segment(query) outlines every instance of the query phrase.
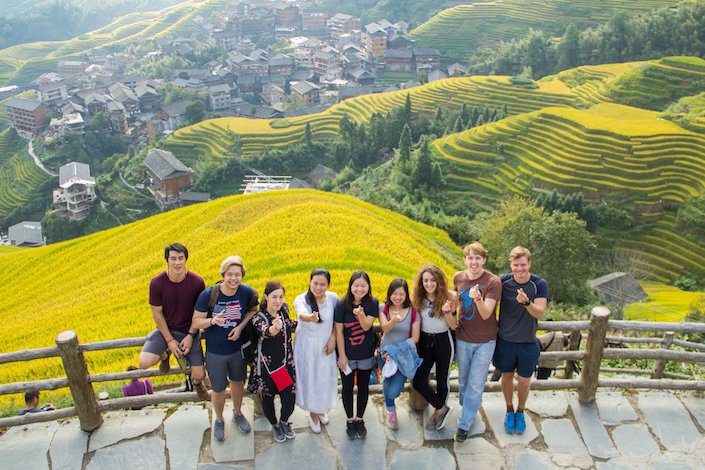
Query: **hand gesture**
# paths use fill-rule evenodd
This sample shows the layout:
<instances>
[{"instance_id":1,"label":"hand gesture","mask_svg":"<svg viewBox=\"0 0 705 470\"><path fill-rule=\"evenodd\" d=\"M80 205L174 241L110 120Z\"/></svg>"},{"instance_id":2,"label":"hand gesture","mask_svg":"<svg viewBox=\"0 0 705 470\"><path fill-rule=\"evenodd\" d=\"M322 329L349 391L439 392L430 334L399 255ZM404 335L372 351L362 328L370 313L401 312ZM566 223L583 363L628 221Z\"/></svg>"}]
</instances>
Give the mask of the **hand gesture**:
<instances>
[{"instance_id":1,"label":"hand gesture","mask_svg":"<svg viewBox=\"0 0 705 470\"><path fill-rule=\"evenodd\" d=\"M225 323L226 322L225 315L225 311L221 311L220 313L213 315L212 320L211 319L212 324L217 325L222 327Z\"/></svg>"},{"instance_id":2,"label":"hand gesture","mask_svg":"<svg viewBox=\"0 0 705 470\"><path fill-rule=\"evenodd\" d=\"M278 316L273 320L272 325L275 329L277 333L282 330L283 326L283 321L281 317L282 316Z\"/></svg>"},{"instance_id":3,"label":"hand gesture","mask_svg":"<svg viewBox=\"0 0 705 470\"><path fill-rule=\"evenodd\" d=\"M529 300L528 296L526 294L521 287L517 290L517 294L516 299L520 304L524 304L528 302Z\"/></svg>"},{"instance_id":4,"label":"hand gesture","mask_svg":"<svg viewBox=\"0 0 705 470\"><path fill-rule=\"evenodd\" d=\"M311 316L310 316L308 321L312 322L317 323L320 321L320 316L318 312L316 311L315 311L311 313Z\"/></svg>"},{"instance_id":5,"label":"hand gesture","mask_svg":"<svg viewBox=\"0 0 705 470\"><path fill-rule=\"evenodd\" d=\"M479 289L479 287L477 284L473 286L472 287L469 292L469 296L474 300L482 297Z\"/></svg>"},{"instance_id":6,"label":"hand gesture","mask_svg":"<svg viewBox=\"0 0 705 470\"><path fill-rule=\"evenodd\" d=\"M392 317L392 322L396 323L400 323L402 320L401 316L397 311Z\"/></svg>"},{"instance_id":7,"label":"hand gesture","mask_svg":"<svg viewBox=\"0 0 705 470\"><path fill-rule=\"evenodd\" d=\"M352 313L357 317L361 316L359 315L364 315L364 310L362 306L361 305L354 309Z\"/></svg>"},{"instance_id":8,"label":"hand gesture","mask_svg":"<svg viewBox=\"0 0 705 470\"><path fill-rule=\"evenodd\" d=\"M450 314L452 311L452 302L449 300L447 300L443 305L441 309L444 314Z\"/></svg>"}]
</instances>

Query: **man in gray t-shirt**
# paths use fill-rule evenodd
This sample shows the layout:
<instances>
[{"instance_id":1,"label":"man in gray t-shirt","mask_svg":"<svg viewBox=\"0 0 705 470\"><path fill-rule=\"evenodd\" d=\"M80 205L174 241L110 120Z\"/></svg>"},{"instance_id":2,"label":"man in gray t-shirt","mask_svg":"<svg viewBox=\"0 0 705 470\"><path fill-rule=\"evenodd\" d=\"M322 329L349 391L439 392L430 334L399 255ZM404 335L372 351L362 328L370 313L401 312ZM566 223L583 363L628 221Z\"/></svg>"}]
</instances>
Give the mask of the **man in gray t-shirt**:
<instances>
[{"instance_id":1,"label":"man in gray t-shirt","mask_svg":"<svg viewBox=\"0 0 705 470\"><path fill-rule=\"evenodd\" d=\"M520 245L510 251L509 260L512 273L501 276L502 290L498 327L498 338L494 358L494 364L497 370L502 372L501 384L507 408L505 419L505 431L510 434L514 433L521 434L526 428L524 410L530 387L530 379L537 365L540 353L540 346L536 338L537 322L544 314L548 300L548 286L545 280L530 273L531 263L531 252ZM514 382L515 370L518 376L518 406L515 413L513 404Z\"/></svg>"}]
</instances>

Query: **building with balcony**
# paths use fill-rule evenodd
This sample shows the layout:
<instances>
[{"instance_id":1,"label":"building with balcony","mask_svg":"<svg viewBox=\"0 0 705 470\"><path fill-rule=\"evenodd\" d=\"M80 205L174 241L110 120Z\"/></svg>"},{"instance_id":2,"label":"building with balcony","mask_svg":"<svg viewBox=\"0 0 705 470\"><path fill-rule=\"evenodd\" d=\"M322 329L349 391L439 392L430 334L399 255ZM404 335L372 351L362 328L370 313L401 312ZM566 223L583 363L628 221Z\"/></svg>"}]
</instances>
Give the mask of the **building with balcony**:
<instances>
[{"instance_id":1,"label":"building with balcony","mask_svg":"<svg viewBox=\"0 0 705 470\"><path fill-rule=\"evenodd\" d=\"M59 187L53 191L53 204L57 214L75 221L81 221L87 218L90 213L90 206L96 200L95 187L95 178L90 176L90 168L88 164L76 162L72 162L61 167L59 171Z\"/></svg>"},{"instance_id":2,"label":"building with balcony","mask_svg":"<svg viewBox=\"0 0 705 470\"><path fill-rule=\"evenodd\" d=\"M154 197L159 207L163 209L171 205L177 205L181 203L180 192L191 188L192 182L193 170L185 165L170 152L159 149L151 149L148 153L144 161L148 176L148 183L147 187Z\"/></svg>"},{"instance_id":3,"label":"building with balcony","mask_svg":"<svg viewBox=\"0 0 705 470\"><path fill-rule=\"evenodd\" d=\"M10 121L17 133L24 137L28 138L37 133L38 130L44 126L44 122L46 118L48 110L46 106L37 100L17 97L12 97L4 103L10 113Z\"/></svg>"}]
</instances>

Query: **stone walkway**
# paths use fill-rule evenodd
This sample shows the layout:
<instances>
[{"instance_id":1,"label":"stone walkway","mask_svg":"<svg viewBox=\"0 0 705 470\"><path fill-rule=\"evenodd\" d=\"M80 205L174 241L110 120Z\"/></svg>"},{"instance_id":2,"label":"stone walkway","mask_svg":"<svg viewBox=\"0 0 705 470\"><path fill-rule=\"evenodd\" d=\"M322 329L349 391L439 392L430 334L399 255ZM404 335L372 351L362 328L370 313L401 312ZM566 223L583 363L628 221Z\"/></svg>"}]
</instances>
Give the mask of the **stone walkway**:
<instances>
[{"instance_id":1,"label":"stone walkway","mask_svg":"<svg viewBox=\"0 0 705 470\"><path fill-rule=\"evenodd\" d=\"M565 392L532 392L527 415L527 431L522 435L508 435L503 431L504 403L500 393L485 393L481 415L471 428L472 437L462 444L453 442L459 407L456 394L451 394L452 413L445 430L426 431L421 423L431 410L421 414L410 410L404 398L399 400L400 430L392 431L383 426L382 396L373 395L365 416L368 432L368 439L349 441L345 434L345 417L341 405L330 413L330 424L319 434L313 434L308 427L306 414L297 409L292 419L297 438L279 444L273 440L270 425L263 417L253 418L253 401L246 397L243 411L253 424L254 432L244 435L235 429L232 420L226 419L226 441L221 443L212 438L212 415L209 404L186 404L106 413L103 426L91 434L80 431L76 420L35 424L11 428L0 437L0 469L201 469L273 469L284 465L290 469L352 470L395 469L563 469L651 469L666 470L703 468L705 459L705 398L692 394L677 394L666 392L600 392L594 405L579 405L576 394ZM231 416L232 410L226 406L226 417Z\"/></svg>"}]
</instances>

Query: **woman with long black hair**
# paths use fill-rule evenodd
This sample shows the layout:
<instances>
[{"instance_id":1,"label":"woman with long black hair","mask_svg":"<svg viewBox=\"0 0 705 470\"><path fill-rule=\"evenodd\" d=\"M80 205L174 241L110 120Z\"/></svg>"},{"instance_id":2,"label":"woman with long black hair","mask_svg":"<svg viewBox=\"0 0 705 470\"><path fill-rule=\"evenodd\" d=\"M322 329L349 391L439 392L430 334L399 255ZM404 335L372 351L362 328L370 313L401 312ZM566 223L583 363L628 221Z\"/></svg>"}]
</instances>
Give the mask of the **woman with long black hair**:
<instances>
[{"instance_id":1,"label":"woman with long black hair","mask_svg":"<svg viewBox=\"0 0 705 470\"><path fill-rule=\"evenodd\" d=\"M374 320L379 316L379 301L371 295L371 285L369 276L363 271L357 271L352 274L346 294L336 306L334 315L339 368L342 384L342 399L347 417L346 434L349 439L364 439L368 435L363 418L369 398L369 380L374 364L375 340L372 328ZM357 383L357 410L353 415L353 389Z\"/></svg>"}]
</instances>

